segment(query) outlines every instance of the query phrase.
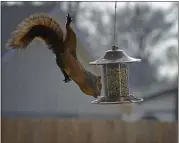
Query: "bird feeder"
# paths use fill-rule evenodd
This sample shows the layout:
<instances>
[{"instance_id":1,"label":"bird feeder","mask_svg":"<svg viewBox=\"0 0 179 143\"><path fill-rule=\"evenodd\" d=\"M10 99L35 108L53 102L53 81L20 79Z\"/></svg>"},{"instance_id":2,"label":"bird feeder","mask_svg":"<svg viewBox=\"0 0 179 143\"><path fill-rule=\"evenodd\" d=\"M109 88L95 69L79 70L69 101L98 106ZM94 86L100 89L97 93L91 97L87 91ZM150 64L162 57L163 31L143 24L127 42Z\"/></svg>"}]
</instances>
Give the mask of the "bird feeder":
<instances>
[{"instance_id":1,"label":"bird feeder","mask_svg":"<svg viewBox=\"0 0 179 143\"><path fill-rule=\"evenodd\" d=\"M140 62L141 61L140 59L136 59L129 56L121 49L118 49L118 47L114 46L113 45L112 50L110 50L106 51L104 57L101 58L95 61L89 63L89 64L94 65L102 65L103 73L103 85L105 93L104 95L93 101L92 102L92 103L97 104L117 104L130 103L139 102L143 100L142 98L138 98L133 95L130 94L128 78L128 68L129 64L136 62Z\"/></svg>"}]
</instances>

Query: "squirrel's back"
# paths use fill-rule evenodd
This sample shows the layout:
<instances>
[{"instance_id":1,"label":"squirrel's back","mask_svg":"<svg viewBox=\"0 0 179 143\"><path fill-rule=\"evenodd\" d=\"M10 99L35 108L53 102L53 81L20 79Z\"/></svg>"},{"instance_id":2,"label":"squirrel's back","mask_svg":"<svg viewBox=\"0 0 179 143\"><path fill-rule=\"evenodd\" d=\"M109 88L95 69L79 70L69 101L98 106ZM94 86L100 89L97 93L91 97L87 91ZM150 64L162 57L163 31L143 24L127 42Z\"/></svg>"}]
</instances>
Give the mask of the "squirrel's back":
<instances>
[{"instance_id":1,"label":"squirrel's back","mask_svg":"<svg viewBox=\"0 0 179 143\"><path fill-rule=\"evenodd\" d=\"M10 40L8 41L7 46L7 47L16 49L17 48L27 48L27 46L31 43L34 38L39 38L43 40L49 47L49 48L53 50L53 52L57 52L54 50L62 50L62 48L58 47L63 45L63 32L60 26L56 21L46 14L41 13L39 14L34 14L30 16L20 23L17 28L12 34L12 36Z\"/></svg>"}]
</instances>

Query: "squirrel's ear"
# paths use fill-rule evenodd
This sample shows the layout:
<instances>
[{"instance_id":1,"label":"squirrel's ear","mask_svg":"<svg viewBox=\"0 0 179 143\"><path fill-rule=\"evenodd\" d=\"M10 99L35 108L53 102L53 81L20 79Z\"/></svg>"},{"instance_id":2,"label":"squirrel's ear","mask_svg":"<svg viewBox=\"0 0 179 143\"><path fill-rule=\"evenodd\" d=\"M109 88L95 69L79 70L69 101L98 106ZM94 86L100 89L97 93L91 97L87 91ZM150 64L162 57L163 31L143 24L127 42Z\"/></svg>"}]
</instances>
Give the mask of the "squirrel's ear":
<instances>
[{"instance_id":1,"label":"squirrel's ear","mask_svg":"<svg viewBox=\"0 0 179 143\"><path fill-rule=\"evenodd\" d=\"M101 79L101 76L96 77L99 79Z\"/></svg>"}]
</instances>

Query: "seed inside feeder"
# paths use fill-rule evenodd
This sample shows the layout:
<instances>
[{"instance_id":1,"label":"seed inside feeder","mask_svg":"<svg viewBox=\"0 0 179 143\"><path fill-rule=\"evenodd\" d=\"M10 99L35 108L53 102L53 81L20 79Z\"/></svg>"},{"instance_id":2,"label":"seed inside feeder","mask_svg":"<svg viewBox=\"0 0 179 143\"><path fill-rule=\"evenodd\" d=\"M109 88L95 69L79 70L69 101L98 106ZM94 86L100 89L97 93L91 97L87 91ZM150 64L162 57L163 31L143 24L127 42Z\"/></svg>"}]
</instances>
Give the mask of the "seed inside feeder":
<instances>
[{"instance_id":1,"label":"seed inside feeder","mask_svg":"<svg viewBox=\"0 0 179 143\"><path fill-rule=\"evenodd\" d=\"M104 82L105 89L105 93L107 100L112 99L112 100L120 98L118 97L120 96L128 96L129 92L128 85L128 72L127 65L123 64L119 65L120 64L108 64L110 65L105 65L103 66L104 76Z\"/></svg>"}]
</instances>

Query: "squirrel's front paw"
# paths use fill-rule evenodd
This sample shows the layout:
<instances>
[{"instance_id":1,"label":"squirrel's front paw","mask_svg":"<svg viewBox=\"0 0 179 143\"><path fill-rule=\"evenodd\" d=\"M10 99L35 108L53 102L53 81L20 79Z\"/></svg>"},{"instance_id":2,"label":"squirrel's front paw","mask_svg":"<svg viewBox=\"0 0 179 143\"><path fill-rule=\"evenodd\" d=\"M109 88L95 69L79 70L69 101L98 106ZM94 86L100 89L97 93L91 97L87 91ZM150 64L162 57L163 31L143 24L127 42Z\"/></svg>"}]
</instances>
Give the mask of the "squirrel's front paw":
<instances>
[{"instance_id":1,"label":"squirrel's front paw","mask_svg":"<svg viewBox=\"0 0 179 143\"><path fill-rule=\"evenodd\" d=\"M65 83L68 83L72 80L68 77L63 80Z\"/></svg>"}]
</instances>

